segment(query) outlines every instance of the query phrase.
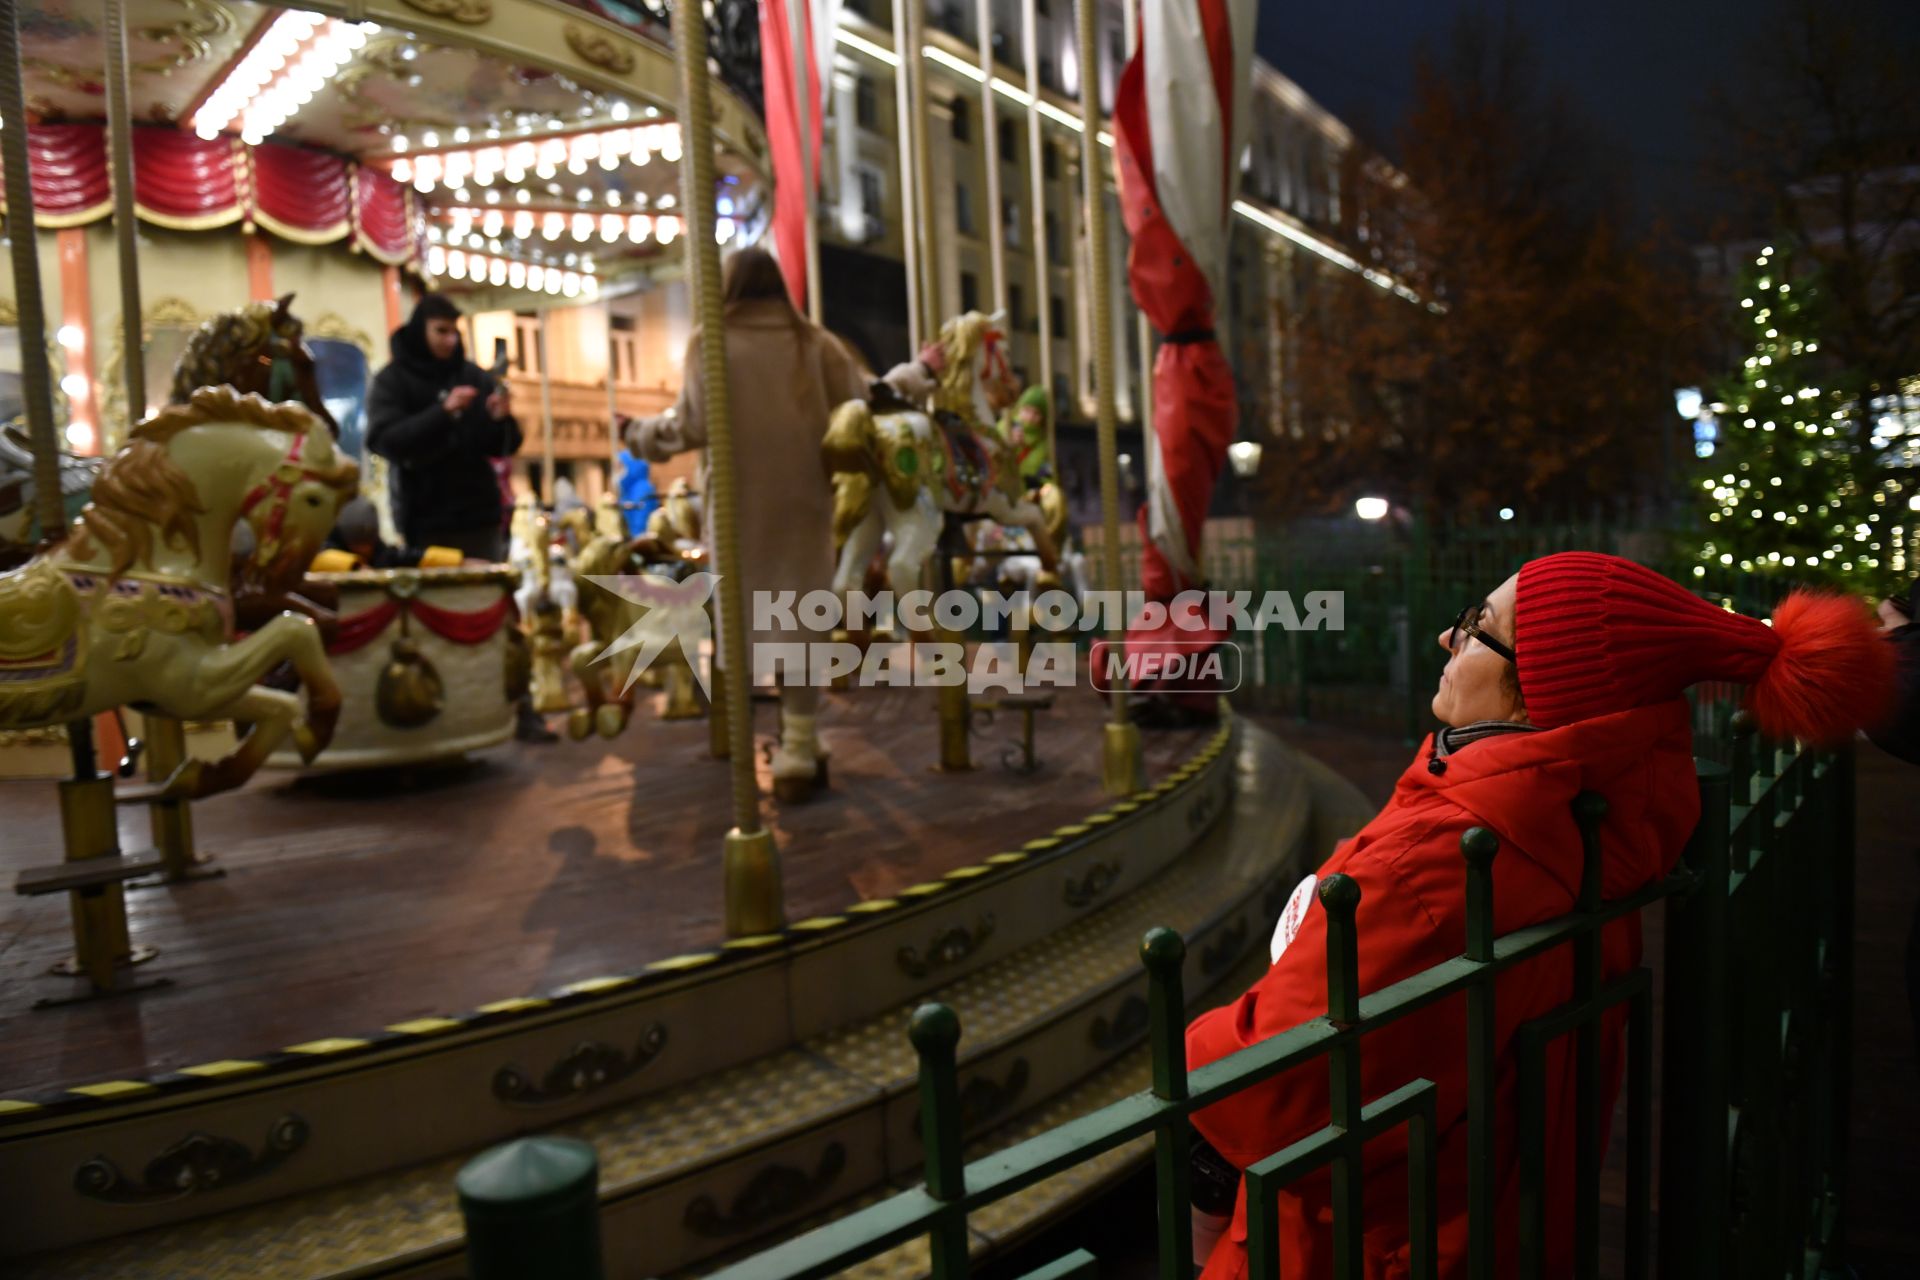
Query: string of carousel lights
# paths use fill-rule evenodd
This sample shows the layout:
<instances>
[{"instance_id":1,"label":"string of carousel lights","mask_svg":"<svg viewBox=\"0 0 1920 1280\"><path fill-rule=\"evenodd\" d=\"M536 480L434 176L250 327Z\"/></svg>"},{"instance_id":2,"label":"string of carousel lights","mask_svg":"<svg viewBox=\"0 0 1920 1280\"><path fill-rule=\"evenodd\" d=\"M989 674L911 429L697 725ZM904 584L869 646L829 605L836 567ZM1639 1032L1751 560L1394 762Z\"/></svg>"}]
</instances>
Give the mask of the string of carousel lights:
<instances>
[{"instance_id":1,"label":"string of carousel lights","mask_svg":"<svg viewBox=\"0 0 1920 1280\"><path fill-rule=\"evenodd\" d=\"M300 10L287 10L278 14L242 58L230 67L218 85L191 117L192 128L203 139L213 139L239 120L241 136L249 144L259 144L306 105L380 29L377 24L350 22Z\"/></svg>"}]
</instances>

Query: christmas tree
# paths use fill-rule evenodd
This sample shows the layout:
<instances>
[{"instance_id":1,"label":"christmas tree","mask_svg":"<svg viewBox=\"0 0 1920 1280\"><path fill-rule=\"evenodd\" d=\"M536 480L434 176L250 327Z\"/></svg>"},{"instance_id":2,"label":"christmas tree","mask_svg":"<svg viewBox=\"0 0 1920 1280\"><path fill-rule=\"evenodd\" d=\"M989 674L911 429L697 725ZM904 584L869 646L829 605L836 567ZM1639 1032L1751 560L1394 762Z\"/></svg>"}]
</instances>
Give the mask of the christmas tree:
<instances>
[{"instance_id":1,"label":"christmas tree","mask_svg":"<svg viewBox=\"0 0 1920 1280\"><path fill-rule=\"evenodd\" d=\"M1906 462L1898 416L1876 422L1873 405L1847 385L1853 381L1821 351L1821 296L1816 272L1796 271L1790 256L1769 246L1760 252L1742 278L1738 295L1743 337L1751 344L1741 366L1716 395L1721 439L1700 464L1698 491L1705 500L1708 525L1697 576L1712 565L1776 575L1799 582L1832 584L1879 594L1901 575L1911 573L1906 547L1920 514L1910 509L1887 465Z\"/></svg>"}]
</instances>

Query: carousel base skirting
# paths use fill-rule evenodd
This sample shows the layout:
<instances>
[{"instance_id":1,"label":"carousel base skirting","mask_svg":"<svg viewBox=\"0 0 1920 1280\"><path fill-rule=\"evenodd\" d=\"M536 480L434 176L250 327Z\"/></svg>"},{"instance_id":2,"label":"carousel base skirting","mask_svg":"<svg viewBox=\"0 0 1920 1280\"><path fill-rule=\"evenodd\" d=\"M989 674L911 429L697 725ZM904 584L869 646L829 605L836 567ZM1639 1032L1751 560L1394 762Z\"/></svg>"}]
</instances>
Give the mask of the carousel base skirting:
<instances>
[{"instance_id":1,"label":"carousel base skirting","mask_svg":"<svg viewBox=\"0 0 1920 1280\"><path fill-rule=\"evenodd\" d=\"M355 799L342 778L252 786L227 804L278 807L333 852L342 906L361 915L401 910L411 947L346 936L320 902L305 903L316 933L289 974L326 965L344 993L284 986L264 941L243 944L253 961L213 992L206 957L136 912L182 979L165 998L121 1006L149 1028L145 1069L128 1062L55 1089L0 1082L0 1180L21 1191L0 1212L8 1274L337 1276L459 1273L459 1225L447 1188L461 1158L532 1129L579 1133L601 1148L609 1256L651 1275L697 1267L915 1174L913 1061L903 1014L927 997L953 1003L966 1026L961 1082L985 1101L970 1118L970 1138L1040 1116L1139 1044L1145 1007L1137 939L1154 923L1179 928L1189 938L1188 991L1197 999L1257 951L1324 827L1305 766L1265 733L1233 724L1148 738L1149 789L1116 804L1099 796L1099 702L1071 700L1041 720L1042 773L931 771L935 730L926 690L836 695L826 723L836 789L801 809L771 811L788 871L789 927L777 934L692 945L701 915L676 896L676 860L706 863L716 898L720 842L689 821L689 779L723 797L726 768L704 759L705 725L645 724L644 732L685 761L639 769L621 759L644 738L494 752L450 779L438 816L418 792ZM0 1008L0 1034L36 1030L70 1069L90 1047L125 1046L125 1016L99 1005L32 1016ZM294 849L220 837L229 876L218 890L141 891L172 896L211 930ZM633 968L556 965L539 957L601 912ZM469 1006L439 1004L431 991L487 991L486 973L516 970L568 979ZM368 831L412 812L422 837L383 872ZM502 838L500 857L480 856L451 814L477 808L496 797L483 829ZM432 886L454 882L500 920L491 930L466 924ZM596 842L591 796L608 798L624 847ZM773 1176L796 1194L771 1208L751 1189ZM24 995L37 978L1 973L0 999ZM982 820L986 795L1001 795L1007 821ZM195 1001L218 997L218 1021L195 1015ZM338 806L337 833L318 830L325 804ZM574 822L554 781L572 775ZM514 864L545 890L516 892ZM182 1052L166 1028L200 1037ZM480 980L447 983L466 964ZM56 1062L28 1045L27 1063Z\"/></svg>"}]
</instances>

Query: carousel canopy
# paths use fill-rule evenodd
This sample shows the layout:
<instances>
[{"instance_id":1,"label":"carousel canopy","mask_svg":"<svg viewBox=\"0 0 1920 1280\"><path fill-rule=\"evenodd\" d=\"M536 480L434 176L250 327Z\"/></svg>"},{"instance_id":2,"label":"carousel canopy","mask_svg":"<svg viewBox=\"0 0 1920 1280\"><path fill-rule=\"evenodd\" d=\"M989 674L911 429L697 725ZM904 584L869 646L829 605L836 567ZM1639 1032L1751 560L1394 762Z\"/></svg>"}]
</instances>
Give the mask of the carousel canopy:
<instances>
[{"instance_id":1,"label":"carousel canopy","mask_svg":"<svg viewBox=\"0 0 1920 1280\"><path fill-rule=\"evenodd\" d=\"M415 33L237 0L128 0L128 30L137 212L153 224L192 231L241 224L304 243L348 242L382 261L404 263L450 288L473 285L587 293L678 254L680 129L664 103L610 91L594 67L634 82L635 50L666 63L664 10L582 3L583 26L567 25L566 44L582 59L582 69L523 64L480 49L423 40ZM50 0L28 0L20 13L37 223L67 227L111 216L111 192L105 135L104 42L99 8ZM745 148L724 148L718 163L718 234L726 240L757 238L766 223L761 135L749 130ZM646 38L617 44L604 28L615 23ZM553 23L553 7L526 3L529 16ZM756 86L730 81L745 102Z\"/></svg>"}]
</instances>

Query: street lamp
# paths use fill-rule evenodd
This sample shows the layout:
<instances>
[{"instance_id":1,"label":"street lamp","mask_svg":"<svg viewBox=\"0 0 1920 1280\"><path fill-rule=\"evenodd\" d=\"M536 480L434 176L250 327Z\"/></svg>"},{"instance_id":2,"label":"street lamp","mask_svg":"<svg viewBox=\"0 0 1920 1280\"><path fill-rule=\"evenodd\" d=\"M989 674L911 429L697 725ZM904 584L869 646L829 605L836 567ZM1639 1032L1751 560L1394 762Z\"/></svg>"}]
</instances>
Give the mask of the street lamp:
<instances>
[{"instance_id":1,"label":"street lamp","mask_svg":"<svg viewBox=\"0 0 1920 1280\"><path fill-rule=\"evenodd\" d=\"M1378 497L1361 497L1355 501L1355 512L1362 520L1375 521L1383 518L1388 514L1389 504L1386 499Z\"/></svg>"},{"instance_id":2,"label":"street lamp","mask_svg":"<svg viewBox=\"0 0 1920 1280\"><path fill-rule=\"evenodd\" d=\"M1262 457L1263 447L1259 442L1245 440L1233 442L1229 449L1229 460L1235 475L1243 479L1251 478L1258 470Z\"/></svg>"}]
</instances>

